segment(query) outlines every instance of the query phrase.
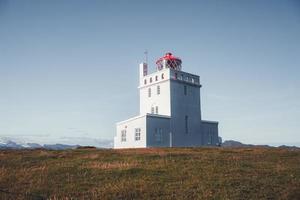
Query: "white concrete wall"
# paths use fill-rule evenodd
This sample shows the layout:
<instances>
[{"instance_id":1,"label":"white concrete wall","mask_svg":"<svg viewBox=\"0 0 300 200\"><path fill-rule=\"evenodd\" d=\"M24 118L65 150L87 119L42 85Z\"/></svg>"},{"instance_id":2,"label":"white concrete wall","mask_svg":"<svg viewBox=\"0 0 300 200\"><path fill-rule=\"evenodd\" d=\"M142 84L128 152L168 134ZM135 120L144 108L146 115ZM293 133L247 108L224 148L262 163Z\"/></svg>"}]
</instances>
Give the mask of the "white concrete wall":
<instances>
[{"instance_id":1,"label":"white concrete wall","mask_svg":"<svg viewBox=\"0 0 300 200\"><path fill-rule=\"evenodd\" d=\"M114 148L141 148L146 147L146 116L138 116L128 120L117 123L117 134L115 138L114 139ZM139 141L135 141L135 128L140 128L141 130L141 137ZM121 139L121 132L123 129L126 130L126 142L122 142Z\"/></svg>"},{"instance_id":2,"label":"white concrete wall","mask_svg":"<svg viewBox=\"0 0 300 200\"><path fill-rule=\"evenodd\" d=\"M171 130L173 134L173 142L174 146L202 146L201 121L200 95L200 90L199 77L188 73L171 70L171 76L172 80L170 86L171 84L171 117L172 115L171 124ZM188 133L186 133L185 116L188 116ZM184 91L184 87L186 87L186 96ZM179 78L182 74L184 78ZM177 73L177 80L176 78L175 73Z\"/></svg>"},{"instance_id":3,"label":"white concrete wall","mask_svg":"<svg viewBox=\"0 0 300 200\"><path fill-rule=\"evenodd\" d=\"M140 83L139 87L140 93L140 116L121 122L117 123L117 135L114 141L114 148L131 148L154 147L169 147L171 140L172 146L180 146L185 147L190 146L217 145L218 141L218 123L210 121L201 121L200 88L201 88L199 76L192 74L167 68L147 75L144 72L148 70L146 65L143 62L140 66ZM163 132L162 141L158 142L155 139L155 128L161 128ZM135 141L135 128L141 128L141 141ZM126 129L126 142L121 142L121 130ZM188 116L188 133L186 133L185 124L185 116ZM160 94L157 94L157 86L160 85ZM151 88L151 97L148 97L148 89ZM152 106L154 109L154 114L150 114ZM185 96L184 89L186 85L187 93ZM158 106L158 114L156 114L156 106ZM162 80L162 74L164 74L164 78ZM172 136L170 140L170 132ZM152 82L149 81L152 77ZM156 81L156 75L158 78Z\"/></svg>"},{"instance_id":4,"label":"white concrete wall","mask_svg":"<svg viewBox=\"0 0 300 200\"><path fill-rule=\"evenodd\" d=\"M162 115L166 115L170 116L170 83L169 78L170 76L169 69L163 69L165 70L158 71L149 75L148 75L143 78L142 85L139 86L140 92L140 115L144 115L148 113L151 113L151 108L153 107L154 108L154 112L156 115L155 108L157 105L158 107L158 114ZM151 97L148 97L148 89L151 88ZM157 88L158 84L160 87L160 94L157 94ZM148 80L146 84L144 84L144 79ZM155 79L156 75L158 78L157 82ZM161 78L162 74L164 75L164 79ZM152 78L152 83L150 83L150 78Z\"/></svg>"},{"instance_id":5,"label":"white concrete wall","mask_svg":"<svg viewBox=\"0 0 300 200\"><path fill-rule=\"evenodd\" d=\"M120 149L121 148L133 148L156 147L170 147L170 116L154 115L148 114L143 116L139 116L117 123L117 134L114 140L114 148ZM156 127L157 129L162 128L162 139L159 143L155 139L155 131ZM135 128L141 128L141 140L135 142ZM121 131L126 129L126 142L121 142Z\"/></svg>"},{"instance_id":6,"label":"white concrete wall","mask_svg":"<svg viewBox=\"0 0 300 200\"><path fill-rule=\"evenodd\" d=\"M155 116L147 115L147 147L169 147L170 145L170 118L167 116ZM156 141L155 136L155 129L162 129L162 140L160 141Z\"/></svg>"},{"instance_id":7,"label":"white concrete wall","mask_svg":"<svg viewBox=\"0 0 300 200\"><path fill-rule=\"evenodd\" d=\"M211 121L207 121L203 120L201 121L202 125L203 143L203 145L210 146L214 146L218 145L219 141L218 132L218 122Z\"/></svg>"}]
</instances>

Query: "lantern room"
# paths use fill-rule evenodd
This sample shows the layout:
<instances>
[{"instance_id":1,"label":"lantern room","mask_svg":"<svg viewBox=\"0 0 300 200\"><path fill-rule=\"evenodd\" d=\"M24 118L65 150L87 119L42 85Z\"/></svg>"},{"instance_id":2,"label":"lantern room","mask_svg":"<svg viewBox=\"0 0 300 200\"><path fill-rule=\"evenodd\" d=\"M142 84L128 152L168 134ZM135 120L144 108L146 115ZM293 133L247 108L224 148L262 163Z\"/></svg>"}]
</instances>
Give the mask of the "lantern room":
<instances>
[{"instance_id":1,"label":"lantern room","mask_svg":"<svg viewBox=\"0 0 300 200\"><path fill-rule=\"evenodd\" d=\"M174 69L180 71L181 71L182 66L181 68L181 66L182 62L180 58L173 56L172 53L168 52L169 53L166 53L164 57L159 58L156 62L157 68L157 70L161 70L165 68L169 68Z\"/></svg>"}]
</instances>

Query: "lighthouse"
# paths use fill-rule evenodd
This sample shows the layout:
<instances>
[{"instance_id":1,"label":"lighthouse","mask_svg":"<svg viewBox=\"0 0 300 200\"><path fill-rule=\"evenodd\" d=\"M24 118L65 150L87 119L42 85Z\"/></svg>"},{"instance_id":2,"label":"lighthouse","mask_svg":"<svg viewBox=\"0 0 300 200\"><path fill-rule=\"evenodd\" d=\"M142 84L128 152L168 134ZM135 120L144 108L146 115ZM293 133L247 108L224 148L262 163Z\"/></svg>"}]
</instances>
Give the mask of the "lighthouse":
<instances>
[{"instance_id":1,"label":"lighthouse","mask_svg":"<svg viewBox=\"0 0 300 200\"><path fill-rule=\"evenodd\" d=\"M116 123L116 135L114 138L114 148L134 148L157 147L186 147L209 146L214 146L219 145L218 128L218 122L214 121L202 120L201 114L200 91L201 85L199 76L194 74L182 71L182 60L169 52L156 61L156 69L154 73L149 74L147 62L139 64L139 83L140 111L138 116Z\"/></svg>"}]
</instances>

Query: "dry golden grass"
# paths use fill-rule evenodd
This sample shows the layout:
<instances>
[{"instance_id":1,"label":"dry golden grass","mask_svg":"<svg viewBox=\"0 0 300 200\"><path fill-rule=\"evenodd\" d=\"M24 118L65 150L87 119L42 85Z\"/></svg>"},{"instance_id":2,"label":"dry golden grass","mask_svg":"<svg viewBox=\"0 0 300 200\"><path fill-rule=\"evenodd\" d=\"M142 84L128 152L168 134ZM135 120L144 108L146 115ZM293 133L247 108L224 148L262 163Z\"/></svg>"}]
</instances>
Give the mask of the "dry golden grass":
<instances>
[{"instance_id":1,"label":"dry golden grass","mask_svg":"<svg viewBox=\"0 0 300 200\"><path fill-rule=\"evenodd\" d=\"M93 162L88 162L88 163L83 165L82 168L83 169L105 169L109 170L114 169L123 170L133 168L138 166L138 163L132 162L107 162L95 161L91 161Z\"/></svg>"},{"instance_id":2,"label":"dry golden grass","mask_svg":"<svg viewBox=\"0 0 300 200\"><path fill-rule=\"evenodd\" d=\"M90 148L84 149L59 151L37 150L0 150L0 199L91 199L300 199L300 151L276 148L164 148L137 149L115 150L99 150Z\"/></svg>"}]
</instances>

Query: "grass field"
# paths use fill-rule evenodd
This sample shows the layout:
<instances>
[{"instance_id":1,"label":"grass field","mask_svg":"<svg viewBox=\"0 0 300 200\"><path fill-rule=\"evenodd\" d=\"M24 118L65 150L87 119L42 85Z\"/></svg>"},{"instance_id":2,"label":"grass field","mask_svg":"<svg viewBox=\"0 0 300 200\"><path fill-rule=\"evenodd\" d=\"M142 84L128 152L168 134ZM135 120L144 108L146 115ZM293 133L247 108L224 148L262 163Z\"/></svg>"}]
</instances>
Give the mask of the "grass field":
<instances>
[{"instance_id":1,"label":"grass field","mask_svg":"<svg viewBox=\"0 0 300 200\"><path fill-rule=\"evenodd\" d=\"M156 148L150 149L109 150L83 149L58 151L42 150L0 150L0 199L300 199L300 151L277 148Z\"/></svg>"}]
</instances>

